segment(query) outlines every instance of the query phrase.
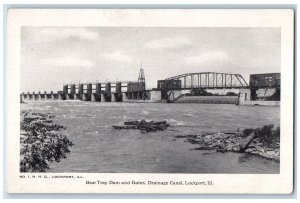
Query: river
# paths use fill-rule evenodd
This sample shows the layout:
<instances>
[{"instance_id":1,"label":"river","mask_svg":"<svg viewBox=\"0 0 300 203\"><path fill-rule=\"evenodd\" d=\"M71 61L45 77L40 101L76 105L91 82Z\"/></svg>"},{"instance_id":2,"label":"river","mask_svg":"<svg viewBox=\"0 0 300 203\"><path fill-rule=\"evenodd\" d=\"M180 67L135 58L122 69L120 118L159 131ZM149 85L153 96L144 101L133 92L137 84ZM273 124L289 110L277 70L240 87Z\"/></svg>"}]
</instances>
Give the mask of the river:
<instances>
[{"instance_id":1,"label":"river","mask_svg":"<svg viewBox=\"0 0 300 203\"><path fill-rule=\"evenodd\" d=\"M246 106L239 106L227 104L175 104L153 103L111 103L72 101L36 101L21 105L21 110L55 114L55 122L67 128L64 132L74 144L67 158L58 163L52 163L48 172L121 173L226 173L241 173L245 174L260 173L279 173L279 163L247 154L233 153L221 153L213 151L194 150L198 147L182 139L174 137L178 135L197 134L205 132L216 132L220 131L259 127L269 124L280 125L280 107ZM136 119L165 120L172 125L166 131L143 133L137 130L116 130L111 127L113 125Z\"/></svg>"}]
</instances>

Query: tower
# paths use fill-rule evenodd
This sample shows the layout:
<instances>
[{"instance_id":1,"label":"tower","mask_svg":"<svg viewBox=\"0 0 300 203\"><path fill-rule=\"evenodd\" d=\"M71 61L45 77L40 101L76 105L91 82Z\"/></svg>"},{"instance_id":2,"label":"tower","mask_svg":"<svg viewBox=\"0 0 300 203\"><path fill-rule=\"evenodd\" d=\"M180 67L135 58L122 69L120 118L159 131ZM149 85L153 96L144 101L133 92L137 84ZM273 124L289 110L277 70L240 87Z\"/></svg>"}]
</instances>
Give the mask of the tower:
<instances>
[{"instance_id":1,"label":"tower","mask_svg":"<svg viewBox=\"0 0 300 203\"><path fill-rule=\"evenodd\" d=\"M142 60L141 62L141 66L138 79L138 82L140 82L143 83L141 82L145 83L145 80L144 71L142 67Z\"/></svg>"},{"instance_id":2,"label":"tower","mask_svg":"<svg viewBox=\"0 0 300 203\"><path fill-rule=\"evenodd\" d=\"M144 91L146 87L145 82L144 70L143 70L142 66L142 62L141 60L141 64L138 80L138 85L140 90Z\"/></svg>"}]
</instances>

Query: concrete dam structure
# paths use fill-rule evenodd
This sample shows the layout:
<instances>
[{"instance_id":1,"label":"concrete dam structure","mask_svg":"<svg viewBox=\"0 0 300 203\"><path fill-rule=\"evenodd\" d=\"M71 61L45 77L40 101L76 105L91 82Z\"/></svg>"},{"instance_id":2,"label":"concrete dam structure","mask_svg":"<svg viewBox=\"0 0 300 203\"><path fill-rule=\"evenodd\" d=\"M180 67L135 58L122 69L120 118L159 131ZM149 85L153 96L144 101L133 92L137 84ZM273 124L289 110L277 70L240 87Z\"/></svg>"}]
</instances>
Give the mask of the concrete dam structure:
<instances>
[{"instance_id":1,"label":"concrete dam structure","mask_svg":"<svg viewBox=\"0 0 300 203\"><path fill-rule=\"evenodd\" d=\"M84 101L105 102L121 102L125 100L150 100L150 91L145 90L145 82L108 82L106 83L89 83L71 84L67 84L63 86L63 90L56 93L52 91L50 93L44 92L45 93L37 92L39 93L32 92L22 93L20 98L24 101L47 100L80 100Z\"/></svg>"},{"instance_id":2,"label":"concrete dam structure","mask_svg":"<svg viewBox=\"0 0 300 203\"><path fill-rule=\"evenodd\" d=\"M145 77L142 67L139 74L138 81L116 81L116 82L65 84L61 91L47 93L23 92L20 96L21 101L61 100L75 100L99 102L119 102L128 101L141 102L194 103L234 104L243 105L263 105L280 106L280 73L256 74L250 75L250 87L243 77L239 74L215 73L211 72L193 73L188 73L157 81L157 87L146 90ZM218 91L222 94L211 94L215 91Z\"/></svg>"}]
</instances>

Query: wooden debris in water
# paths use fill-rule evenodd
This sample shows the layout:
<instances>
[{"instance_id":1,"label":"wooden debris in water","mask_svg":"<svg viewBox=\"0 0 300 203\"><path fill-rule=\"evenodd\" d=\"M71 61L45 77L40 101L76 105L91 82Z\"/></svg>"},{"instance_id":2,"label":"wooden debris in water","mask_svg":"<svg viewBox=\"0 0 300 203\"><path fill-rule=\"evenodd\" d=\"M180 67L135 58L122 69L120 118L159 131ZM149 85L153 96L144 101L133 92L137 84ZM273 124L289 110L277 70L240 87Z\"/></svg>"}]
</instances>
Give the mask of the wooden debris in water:
<instances>
[{"instance_id":1,"label":"wooden debris in water","mask_svg":"<svg viewBox=\"0 0 300 203\"><path fill-rule=\"evenodd\" d=\"M146 121L143 119L144 120L130 121L124 122L124 125L114 125L113 128L116 129L120 130L125 129L138 129L142 131L143 132L149 132L162 131L167 129L170 125L165 121Z\"/></svg>"}]
</instances>

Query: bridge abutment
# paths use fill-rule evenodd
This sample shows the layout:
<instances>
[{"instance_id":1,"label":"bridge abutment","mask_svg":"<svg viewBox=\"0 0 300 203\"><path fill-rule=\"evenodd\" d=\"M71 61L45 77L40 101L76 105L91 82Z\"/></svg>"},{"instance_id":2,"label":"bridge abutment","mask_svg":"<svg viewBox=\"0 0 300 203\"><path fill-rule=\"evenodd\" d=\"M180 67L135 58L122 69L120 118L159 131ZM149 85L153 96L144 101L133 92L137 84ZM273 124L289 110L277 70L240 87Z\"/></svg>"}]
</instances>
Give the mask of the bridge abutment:
<instances>
[{"instance_id":1,"label":"bridge abutment","mask_svg":"<svg viewBox=\"0 0 300 203\"><path fill-rule=\"evenodd\" d=\"M161 101L162 97L161 99L161 91L156 90L158 91L152 90L154 91L151 91L150 95L152 103L153 102L157 102Z\"/></svg>"}]
</instances>

